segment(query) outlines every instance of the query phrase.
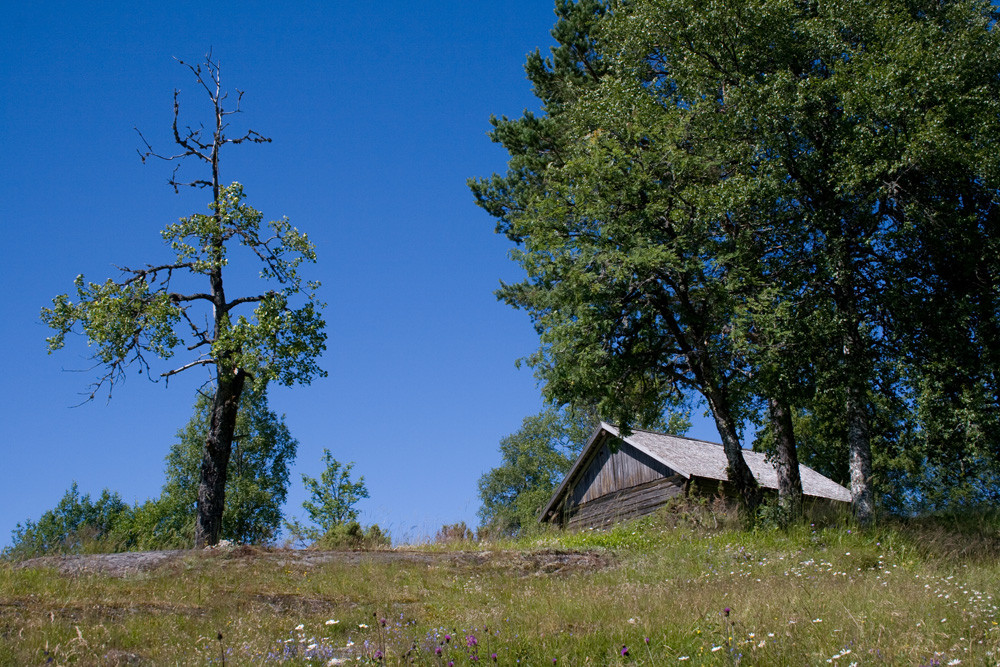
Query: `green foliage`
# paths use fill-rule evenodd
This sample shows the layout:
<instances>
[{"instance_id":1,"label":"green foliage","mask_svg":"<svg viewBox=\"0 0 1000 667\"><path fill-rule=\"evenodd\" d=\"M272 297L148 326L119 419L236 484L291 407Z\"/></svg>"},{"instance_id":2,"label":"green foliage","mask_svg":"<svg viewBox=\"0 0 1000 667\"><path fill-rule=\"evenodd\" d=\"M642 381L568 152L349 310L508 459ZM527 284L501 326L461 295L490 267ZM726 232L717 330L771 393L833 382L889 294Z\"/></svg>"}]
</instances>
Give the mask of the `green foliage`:
<instances>
[{"instance_id":1,"label":"green foliage","mask_svg":"<svg viewBox=\"0 0 1000 667\"><path fill-rule=\"evenodd\" d=\"M245 545L272 542L281 526L281 506L286 499L289 481L289 468L294 461L298 443L291 435L282 417L269 409L266 392L251 387L243 392L237 419L233 450L228 465L226 483L226 501L220 538ZM177 438L166 458L166 480L159 498L148 501L136 509L133 528L134 539L144 548L192 545L203 448L210 426L212 402L208 395L199 393L191 420L177 434Z\"/></svg>"},{"instance_id":2,"label":"green foliage","mask_svg":"<svg viewBox=\"0 0 1000 667\"><path fill-rule=\"evenodd\" d=\"M364 529L357 521L352 520L345 523L340 523L332 526L311 544L311 548L327 550L352 549L376 549L390 546L391 542L389 535L383 532L376 523Z\"/></svg>"},{"instance_id":3,"label":"green foliage","mask_svg":"<svg viewBox=\"0 0 1000 667\"><path fill-rule=\"evenodd\" d=\"M599 422L593 410L560 410L550 407L538 414L525 418L520 429L500 441L501 464L483 475L479 481L479 494L482 504L479 514L483 532L509 535L534 532L537 528L539 511L549 499L554 489L573 463Z\"/></svg>"},{"instance_id":4,"label":"green foliage","mask_svg":"<svg viewBox=\"0 0 1000 667\"><path fill-rule=\"evenodd\" d=\"M71 486L53 509L44 512L37 522L26 520L24 524L18 523L11 535L11 546L5 549L3 555L17 560L43 555L101 552L116 550L115 538L117 525L128 518L131 510L118 494L104 489L96 501L92 501L89 494L80 495L76 481Z\"/></svg>"},{"instance_id":5,"label":"green foliage","mask_svg":"<svg viewBox=\"0 0 1000 667\"><path fill-rule=\"evenodd\" d=\"M355 508L356 503L369 495L362 476L355 481L350 480L353 463L342 464L334 458L328 449L324 449L322 460L325 466L318 480L303 474L302 480L311 498L303 502L303 506L313 527L294 520L286 523L286 527L292 535L299 539L319 540L339 526L357 521L358 512Z\"/></svg>"},{"instance_id":6,"label":"green foliage","mask_svg":"<svg viewBox=\"0 0 1000 667\"><path fill-rule=\"evenodd\" d=\"M317 260L313 244L285 218L262 225L263 215L246 204L242 184L236 183L220 189L219 200L209 204L210 214L195 214L167 226L161 234L174 252L173 262L159 266L124 270L131 276L120 282L86 283L82 275L76 278L76 300L62 294L53 299L53 308L42 308L42 320L57 332L47 340L50 352L63 348L67 334L79 329L95 349L95 359L108 370L96 385L118 381L128 366L137 362L142 370L150 370L148 353L166 360L181 346L201 350L209 342L209 350L184 367L215 363L225 358L228 367L249 371L259 389L272 380L288 385L326 375L315 362L325 348L324 324L315 292L318 283L303 281L298 272L300 264ZM172 290L176 274L184 273L209 277L227 267L229 241L247 248L262 260L261 279L278 284L278 289L224 303L214 331L196 326L191 304L213 301L207 294L180 294ZM249 303L257 303L250 315L229 312ZM305 298L299 306L292 306L297 295ZM168 370L160 374L166 378L173 373Z\"/></svg>"}]
</instances>

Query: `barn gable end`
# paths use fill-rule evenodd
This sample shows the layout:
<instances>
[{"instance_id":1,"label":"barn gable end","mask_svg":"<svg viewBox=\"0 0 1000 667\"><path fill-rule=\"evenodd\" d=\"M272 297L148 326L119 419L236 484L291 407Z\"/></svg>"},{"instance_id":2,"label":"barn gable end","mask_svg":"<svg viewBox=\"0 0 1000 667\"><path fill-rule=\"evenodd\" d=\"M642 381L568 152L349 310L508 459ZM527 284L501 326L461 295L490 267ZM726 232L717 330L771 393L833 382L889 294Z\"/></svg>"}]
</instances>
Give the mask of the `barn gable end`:
<instances>
[{"instance_id":1,"label":"barn gable end","mask_svg":"<svg viewBox=\"0 0 1000 667\"><path fill-rule=\"evenodd\" d=\"M587 446L581 458L567 476L561 488L563 492L562 502L550 512L559 515L557 522L573 527L584 528L651 514L670 498L683 494L686 480L662 462L634 446L615 437L602 429Z\"/></svg>"}]
</instances>

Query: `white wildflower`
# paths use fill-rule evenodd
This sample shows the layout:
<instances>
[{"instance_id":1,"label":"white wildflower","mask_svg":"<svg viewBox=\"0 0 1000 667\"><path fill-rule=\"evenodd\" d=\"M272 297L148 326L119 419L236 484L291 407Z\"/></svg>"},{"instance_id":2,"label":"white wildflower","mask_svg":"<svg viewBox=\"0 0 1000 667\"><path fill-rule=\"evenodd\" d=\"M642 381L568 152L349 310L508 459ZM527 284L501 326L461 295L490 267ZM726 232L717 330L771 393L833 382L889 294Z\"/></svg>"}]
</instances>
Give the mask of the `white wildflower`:
<instances>
[{"instance_id":1,"label":"white wildflower","mask_svg":"<svg viewBox=\"0 0 1000 667\"><path fill-rule=\"evenodd\" d=\"M724 647L720 645L721 646L714 646L711 650L711 652L716 652L722 649Z\"/></svg>"},{"instance_id":2,"label":"white wildflower","mask_svg":"<svg viewBox=\"0 0 1000 667\"><path fill-rule=\"evenodd\" d=\"M330 619L325 622L325 625L334 625L339 623L341 621L333 619Z\"/></svg>"},{"instance_id":3,"label":"white wildflower","mask_svg":"<svg viewBox=\"0 0 1000 667\"><path fill-rule=\"evenodd\" d=\"M300 631L304 629L304 624L300 624L295 627L296 632L297 631Z\"/></svg>"}]
</instances>

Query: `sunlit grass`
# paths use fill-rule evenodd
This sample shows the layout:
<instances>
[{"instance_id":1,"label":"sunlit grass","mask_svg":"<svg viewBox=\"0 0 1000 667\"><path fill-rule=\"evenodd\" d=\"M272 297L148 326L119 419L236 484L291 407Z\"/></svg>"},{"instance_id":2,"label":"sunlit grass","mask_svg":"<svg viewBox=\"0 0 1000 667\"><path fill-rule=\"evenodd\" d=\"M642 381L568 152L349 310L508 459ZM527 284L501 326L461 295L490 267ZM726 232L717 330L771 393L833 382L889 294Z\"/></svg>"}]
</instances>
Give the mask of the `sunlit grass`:
<instances>
[{"instance_id":1,"label":"sunlit grass","mask_svg":"<svg viewBox=\"0 0 1000 667\"><path fill-rule=\"evenodd\" d=\"M908 665L1000 663L1000 617L995 596L1000 587L996 523L950 525L939 522L883 525L863 532L844 525L793 527L787 531L738 529L731 522L665 515L601 530L495 543L479 555L474 542L434 549L426 559L395 560L371 554L352 563L306 561L251 549L225 554L191 554L162 567L121 578L98 574L64 575L52 570L0 565L0 664L165 664L336 664L340 661L394 664L585 664ZM566 562L566 552L595 556Z\"/></svg>"}]
</instances>

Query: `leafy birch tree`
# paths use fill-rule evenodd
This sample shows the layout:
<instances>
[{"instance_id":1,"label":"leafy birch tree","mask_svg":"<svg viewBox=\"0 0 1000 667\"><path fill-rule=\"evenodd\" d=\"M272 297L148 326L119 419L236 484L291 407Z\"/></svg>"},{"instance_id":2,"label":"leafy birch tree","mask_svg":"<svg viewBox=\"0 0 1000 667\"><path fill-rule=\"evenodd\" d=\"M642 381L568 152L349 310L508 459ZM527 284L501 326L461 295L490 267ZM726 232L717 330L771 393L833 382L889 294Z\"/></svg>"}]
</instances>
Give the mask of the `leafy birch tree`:
<instances>
[{"instance_id":1,"label":"leafy birch tree","mask_svg":"<svg viewBox=\"0 0 1000 667\"><path fill-rule=\"evenodd\" d=\"M220 65L209 56L202 65L185 64L208 99L212 118L207 124L186 125L180 121L179 91L174 91L173 139L178 151L173 154L156 153L147 142L143 160L153 157L169 161L190 159L207 170L206 176L182 183L175 168L169 183L176 190L185 185L212 192L207 213L197 213L166 226L160 234L173 253L171 260L134 267L120 267L120 278L88 283L81 274L75 281L75 295L58 295L41 317L56 333L47 340L50 352L63 348L68 334L80 331L94 349L94 360L103 371L88 393L91 400L105 386L109 393L131 367L165 381L179 373L201 367L209 369L215 392L201 460L195 540L197 546L214 544L219 540L225 501L225 487L241 395L249 382L260 390L270 381L286 385L309 383L312 378L325 375L316 362L325 348L324 322L316 295L317 283L303 280L298 271L302 263L316 262L315 246L285 218L264 223L262 214L246 203L243 186L236 182L226 185L220 174L221 152L225 146L271 141L254 130L231 135L231 116L240 113L241 91L232 102L222 87ZM226 291L230 254L241 247L259 262L259 274L267 289L235 297ZM170 361L179 350L185 357L164 370L152 368L156 360Z\"/></svg>"},{"instance_id":2,"label":"leafy birch tree","mask_svg":"<svg viewBox=\"0 0 1000 667\"><path fill-rule=\"evenodd\" d=\"M538 414L525 418L519 430L503 438L499 445L502 461L500 465L484 474L479 481L479 495L483 505L478 513L484 529L502 534L525 534L537 526L539 511L549 499L555 488L571 467L600 421L593 410L559 410L549 407Z\"/></svg>"},{"instance_id":3,"label":"leafy birch tree","mask_svg":"<svg viewBox=\"0 0 1000 667\"><path fill-rule=\"evenodd\" d=\"M996 426L997 275L999 69L994 7L979 0L806 3L772 0L705 3L692 0L636 0L628 2L558 2L553 59L529 58L528 70L546 115L494 120L493 137L511 152L507 174L472 183L479 204L499 220L498 229L518 245L513 254L529 278L501 289L501 298L533 315L542 348L530 359L551 398L601 400L602 411L620 419L686 390L701 393L716 420L730 463L730 479L749 502L755 486L740 456L741 425L763 413L776 435L784 488L794 491L795 449L792 416L800 409L827 420L847 452L854 509L860 522L872 520L875 500L873 447L894 448L891 431L920 432L925 452L980 452ZM957 435L966 445L951 444L944 433Z\"/></svg>"},{"instance_id":4,"label":"leafy birch tree","mask_svg":"<svg viewBox=\"0 0 1000 667\"><path fill-rule=\"evenodd\" d=\"M313 540L318 540L335 528L357 520L359 511L354 507L360 500L370 497L363 476L354 481L351 477L354 462L343 464L334 458L328 449L324 449L322 460L325 466L318 479L302 474L302 480L311 498L301 503L308 516L311 526L293 520L286 522L286 527L292 535Z\"/></svg>"},{"instance_id":5,"label":"leafy birch tree","mask_svg":"<svg viewBox=\"0 0 1000 667\"><path fill-rule=\"evenodd\" d=\"M727 289L726 231L703 203L702 192L719 181L718 159L690 150L698 138L683 122L684 108L661 104L644 90L649 78L622 76L612 69L618 44L608 41L603 26L613 17L606 2L557 2L558 21L552 35L559 41L550 60L531 55L526 68L547 115L541 119L528 112L521 119L493 119L493 140L504 145L511 155L506 175L470 182L478 203L499 220L497 230L519 245L511 254L527 271L526 281L501 287L498 297L530 313L541 338L541 349L528 360L543 381L546 397L557 402L590 403L627 430L631 424L655 423L666 409L696 392L704 398L718 427L729 464L730 482L747 507L755 507L761 497L757 483L742 455L741 429L751 406L747 370L729 335L738 304Z\"/></svg>"}]
</instances>

